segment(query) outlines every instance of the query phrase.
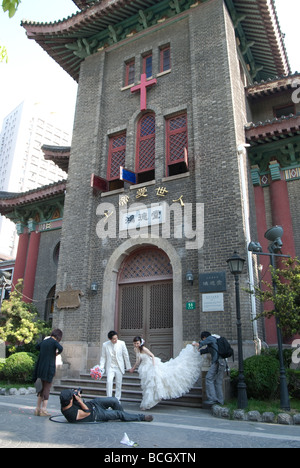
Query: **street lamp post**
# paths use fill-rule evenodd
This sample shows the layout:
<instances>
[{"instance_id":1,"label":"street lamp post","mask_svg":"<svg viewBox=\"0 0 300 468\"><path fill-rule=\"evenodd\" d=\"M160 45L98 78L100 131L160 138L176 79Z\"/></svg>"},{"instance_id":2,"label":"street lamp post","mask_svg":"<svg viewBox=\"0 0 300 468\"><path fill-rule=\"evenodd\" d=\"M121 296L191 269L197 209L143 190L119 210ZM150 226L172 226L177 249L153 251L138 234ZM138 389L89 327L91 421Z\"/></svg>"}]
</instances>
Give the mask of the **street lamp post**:
<instances>
[{"instance_id":1,"label":"street lamp post","mask_svg":"<svg viewBox=\"0 0 300 468\"><path fill-rule=\"evenodd\" d=\"M247 408L248 404L247 393L246 385L244 376L243 355L242 329L241 318L240 300L239 281L239 276L242 272L245 261L244 259L240 258L236 251L233 256L227 260L228 266L229 264L230 272L234 275L235 283L236 305L237 331L238 349L239 372L238 381L237 389L238 387L238 409L243 409Z\"/></svg>"},{"instance_id":2,"label":"street lamp post","mask_svg":"<svg viewBox=\"0 0 300 468\"><path fill-rule=\"evenodd\" d=\"M259 243L251 242L248 247L248 250L257 255L262 255L270 257L270 262L272 267L275 268L276 264L276 257L287 258L291 257L288 255L278 254L281 250L283 244L281 238L283 234L283 228L280 226L276 226L269 229L265 234L265 238L272 242L272 244L270 244L268 249L270 253L263 253L261 245ZM282 335L280 324L278 317L276 317L276 325L278 346L278 350L280 366L280 406L282 410L290 411L290 403L285 369L283 356ZM274 295L276 295L277 290L276 283L272 280Z\"/></svg>"}]
</instances>

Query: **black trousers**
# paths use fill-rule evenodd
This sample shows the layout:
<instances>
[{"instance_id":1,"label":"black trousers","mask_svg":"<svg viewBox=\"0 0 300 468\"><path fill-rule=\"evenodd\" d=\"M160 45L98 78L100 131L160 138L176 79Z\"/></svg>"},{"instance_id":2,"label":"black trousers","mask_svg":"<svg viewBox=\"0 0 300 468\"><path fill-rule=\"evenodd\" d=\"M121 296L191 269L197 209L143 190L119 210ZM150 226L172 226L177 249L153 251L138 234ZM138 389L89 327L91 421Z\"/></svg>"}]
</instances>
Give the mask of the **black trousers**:
<instances>
[{"instance_id":1,"label":"black trousers","mask_svg":"<svg viewBox=\"0 0 300 468\"><path fill-rule=\"evenodd\" d=\"M128 422L139 421L145 421L145 415L141 414L133 414L124 412L123 408L119 402L115 397L108 397L106 398L97 398L90 401L94 409L95 421L108 421L119 420Z\"/></svg>"}]
</instances>

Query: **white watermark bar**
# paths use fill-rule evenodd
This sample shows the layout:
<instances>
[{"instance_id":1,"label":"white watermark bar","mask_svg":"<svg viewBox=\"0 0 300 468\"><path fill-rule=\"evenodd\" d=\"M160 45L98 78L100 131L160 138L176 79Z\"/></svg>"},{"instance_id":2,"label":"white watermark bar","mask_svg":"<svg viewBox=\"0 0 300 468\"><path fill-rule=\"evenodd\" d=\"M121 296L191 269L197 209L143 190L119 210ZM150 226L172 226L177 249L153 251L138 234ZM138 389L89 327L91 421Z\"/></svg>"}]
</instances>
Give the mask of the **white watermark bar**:
<instances>
[{"instance_id":1,"label":"white watermark bar","mask_svg":"<svg viewBox=\"0 0 300 468\"><path fill-rule=\"evenodd\" d=\"M292 362L295 364L299 364L300 362L300 339L295 339L292 343L292 348L296 348L292 355Z\"/></svg>"},{"instance_id":2,"label":"white watermark bar","mask_svg":"<svg viewBox=\"0 0 300 468\"><path fill-rule=\"evenodd\" d=\"M141 238L186 239L185 248L188 250L198 250L202 248L204 243L204 204L200 203L193 204L191 203L174 203L171 205L165 202L148 205L137 203L117 207L111 203L103 203L99 204L96 210L96 215L101 217L96 226L96 230L97 236L101 239L109 238L114 239Z\"/></svg>"},{"instance_id":3,"label":"white watermark bar","mask_svg":"<svg viewBox=\"0 0 300 468\"><path fill-rule=\"evenodd\" d=\"M292 88L297 88L292 94L292 99L293 103L298 104L300 103L300 79L298 78L292 82Z\"/></svg>"}]
</instances>

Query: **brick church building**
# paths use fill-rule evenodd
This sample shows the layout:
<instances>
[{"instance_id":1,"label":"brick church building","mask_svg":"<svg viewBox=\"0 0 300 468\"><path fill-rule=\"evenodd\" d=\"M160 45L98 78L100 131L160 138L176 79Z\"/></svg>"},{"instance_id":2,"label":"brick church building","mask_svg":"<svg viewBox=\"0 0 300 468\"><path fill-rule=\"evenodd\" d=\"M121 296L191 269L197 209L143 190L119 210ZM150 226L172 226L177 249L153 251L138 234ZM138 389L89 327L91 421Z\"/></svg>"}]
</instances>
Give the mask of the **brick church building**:
<instances>
[{"instance_id":1,"label":"brick church building","mask_svg":"<svg viewBox=\"0 0 300 468\"><path fill-rule=\"evenodd\" d=\"M207 330L224 335L235 345L237 340L234 278L230 273L226 261L236 250L246 261L241 281L242 327L245 355L254 354L262 342L276 344L275 324L271 321L252 321L261 307L242 289L259 281L257 259L246 249L250 240L260 241L265 251L269 248L263 233L276 223L284 226L283 253L300 256L300 227L297 212L300 189L300 120L297 87L300 83L300 76L291 72L273 1L261 0L124 0L102 1L74 0L80 11L71 17L52 23L22 22L29 38L34 40L79 83L72 144L71 148L45 148L45 156L68 166L68 180L36 192L34 202L24 194L14 195L0 194L0 211L21 225L19 250L15 269L24 260L14 279L26 274L31 244L34 251L36 269L31 274L31 289L26 296L47 296L52 287L53 325L64 331L64 361L69 362L73 375L98 363L101 346L110 329L116 329L131 350L132 337L142 335L153 352L164 360L177 355L185 344L199 338L200 331ZM29 229L28 206L53 205L52 200L58 203L60 225L55 225L54 210L43 211L43 220L30 214L37 224ZM46 262L58 244L60 249L57 264ZM265 276L268 268L266 261L259 259ZM47 279L47 267L54 278ZM39 244L33 242L36 235L40 237Z\"/></svg>"}]
</instances>

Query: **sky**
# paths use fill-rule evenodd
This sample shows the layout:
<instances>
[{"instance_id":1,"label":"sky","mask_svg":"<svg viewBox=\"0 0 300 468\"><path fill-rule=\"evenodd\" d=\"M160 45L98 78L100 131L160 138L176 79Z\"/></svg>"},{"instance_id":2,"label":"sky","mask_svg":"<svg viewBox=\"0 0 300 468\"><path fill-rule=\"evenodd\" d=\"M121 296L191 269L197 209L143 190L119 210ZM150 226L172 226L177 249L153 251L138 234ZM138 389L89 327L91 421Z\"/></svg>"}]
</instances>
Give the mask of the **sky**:
<instances>
[{"instance_id":1,"label":"sky","mask_svg":"<svg viewBox=\"0 0 300 468\"><path fill-rule=\"evenodd\" d=\"M35 102L40 102L51 105L51 110L63 116L63 120L68 129L72 130L77 90L77 83L33 40L29 40L26 35L25 29L20 26L21 20L25 19L40 22L50 22L63 19L73 14L78 10L72 0L22 0L17 12L13 18L9 19L7 14L0 10L0 44L5 45L8 51L9 63L0 63L0 130L4 118L27 97L33 98ZM281 29L285 36L285 42L292 71L300 71L299 23L300 15L300 0L275 0Z\"/></svg>"},{"instance_id":2,"label":"sky","mask_svg":"<svg viewBox=\"0 0 300 468\"><path fill-rule=\"evenodd\" d=\"M24 28L19 25L23 19L41 22L50 22L68 17L75 13L78 9L72 0L22 0L17 12L13 18L9 19L8 14L3 12L0 6L0 44L5 45L8 52L9 59L8 63L0 63L0 131L3 119L26 98L31 98L36 102L40 102L50 107L52 112L57 112L58 117L62 115L67 130L72 131L77 91L77 83L33 40L28 39Z\"/></svg>"}]
</instances>

